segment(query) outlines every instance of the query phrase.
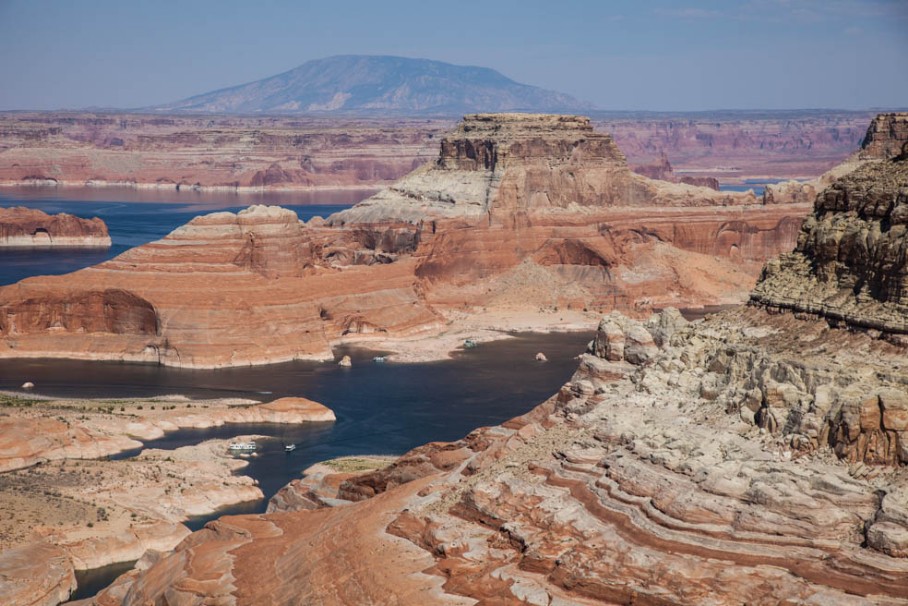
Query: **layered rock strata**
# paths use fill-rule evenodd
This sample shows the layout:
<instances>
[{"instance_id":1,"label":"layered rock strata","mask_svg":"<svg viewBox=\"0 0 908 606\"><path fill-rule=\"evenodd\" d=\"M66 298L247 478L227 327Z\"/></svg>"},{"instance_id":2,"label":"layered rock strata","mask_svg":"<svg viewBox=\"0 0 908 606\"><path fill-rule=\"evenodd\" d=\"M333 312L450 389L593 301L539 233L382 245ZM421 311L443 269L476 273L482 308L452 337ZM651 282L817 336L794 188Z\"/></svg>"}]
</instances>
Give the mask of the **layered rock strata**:
<instances>
[{"instance_id":1,"label":"layered rock strata","mask_svg":"<svg viewBox=\"0 0 908 606\"><path fill-rule=\"evenodd\" d=\"M142 447L142 441L161 438L168 432L188 428L208 428L231 424L267 423L294 424L335 421L335 413L323 405L305 398L285 397L262 405L253 401L206 401L193 403L187 399L173 398L131 401L127 408L122 401L116 405L103 401L64 401L48 399L30 399L10 398L0 421L0 473L29 467L51 461L79 459L98 459Z\"/></svg>"},{"instance_id":2,"label":"layered rock strata","mask_svg":"<svg viewBox=\"0 0 908 606\"><path fill-rule=\"evenodd\" d=\"M606 317L574 377L561 392L526 415L497 427L479 429L457 443L421 446L387 468L334 482L337 494L323 494L331 479L322 478L320 499L284 493L267 515L226 517L195 534L145 571L131 574L93 602L100 605L148 603L167 595L169 600L219 600L225 604L278 603L381 603L393 594L399 604L549 603L754 603L895 604L908 602L908 478L899 458L876 457L855 444L880 444L880 427L895 427L908 392L905 351L863 335L750 309L716 315L699 325L689 325L671 310L642 323L616 314ZM886 421L860 411L870 392Z\"/></svg>"},{"instance_id":3,"label":"layered rock strata","mask_svg":"<svg viewBox=\"0 0 908 606\"><path fill-rule=\"evenodd\" d=\"M775 309L783 309L820 316L834 323L840 323L893 335L908 334L908 191L908 150L893 158L867 162L830 186L817 196L813 215L804 223L795 250L768 264L751 298L754 303ZM866 150L890 153L890 148L871 142Z\"/></svg>"},{"instance_id":4,"label":"layered rock strata","mask_svg":"<svg viewBox=\"0 0 908 606\"><path fill-rule=\"evenodd\" d=\"M432 156L435 135L450 127L452 120L372 120L269 117L158 115L126 114L18 113L0 115L0 185L79 186L95 187L108 185L176 190L215 190L246 191L333 188L362 188L377 189L410 172Z\"/></svg>"},{"instance_id":5,"label":"layered rock strata","mask_svg":"<svg viewBox=\"0 0 908 606\"><path fill-rule=\"evenodd\" d=\"M0 185L22 184L80 186L120 185L174 189L301 189L335 187L380 188L393 182L431 158L436 150L435 138L452 127L457 118L431 119L330 118L265 116L215 116L14 112L0 114ZM595 128L612 136L633 165L658 163L662 154L669 157L680 175L740 183L749 178L811 178L840 163L859 146L872 113L825 111L788 112L726 112L641 116L613 114L596 118Z\"/></svg>"},{"instance_id":6,"label":"layered rock strata","mask_svg":"<svg viewBox=\"0 0 908 606\"><path fill-rule=\"evenodd\" d=\"M812 320L746 306L690 325L672 309L640 322L613 312L604 318L574 377L560 392L524 416L495 427L477 429L461 441L418 447L388 467L354 476L324 477L289 485L272 503L268 514L225 518L209 525L143 571L129 574L93 601L99 605L201 600L230 604L275 603L381 603L393 594L397 603L668 604L907 604L908 596L908 362L905 346ZM900 275L897 263L877 270L879 280ZM876 262L869 256L851 261L850 271ZM830 213L853 221L848 207ZM812 237L824 229L818 221L805 234ZM905 233L889 244L904 245ZM885 190L886 172L876 176Z\"/></svg>"},{"instance_id":7,"label":"layered rock strata","mask_svg":"<svg viewBox=\"0 0 908 606\"><path fill-rule=\"evenodd\" d=\"M33 279L0 290L0 357L53 356L144 361L187 367L215 367L331 357L331 345L344 340L405 339L437 333L459 316L498 310L567 309L592 313L614 309L640 314L654 307L741 302L765 259L791 247L806 207L799 205L756 206L753 195L654 181L633 173L610 136L594 132L588 119L575 116L484 114L467 117L456 131L442 140L438 159L352 209L302 225L292 211L263 207L199 217L162 240L130 251L106 263L68 276Z\"/></svg>"},{"instance_id":8,"label":"layered rock strata","mask_svg":"<svg viewBox=\"0 0 908 606\"><path fill-rule=\"evenodd\" d=\"M417 297L412 259L372 267L352 264L343 268L326 267L318 253L331 243L314 240L292 211L271 207L252 207L237 214L216 213L195 219L163 240L133 249L106 263L67 276L31 279L0 290L0 331L5 335L4 357L53 356L144 361L187 367L215 367L303 359L331 359L330 342L349 332L392 331L402 335L432 326L437 317Z\"/></svg>"},{"instance_id":9,"label":"layered rock strata","mask_svg":"<svg viewBox=\"0 0 908 606\"><path fill-rule=\"evenodd\" d=\"M0 208L0 247L29 248L62 247L77 247L106 248L111 246L111 240L105 223L99 218L83 219L64 213L49 215L39 210L20 207Z\"/></svg>"}]
</instances>

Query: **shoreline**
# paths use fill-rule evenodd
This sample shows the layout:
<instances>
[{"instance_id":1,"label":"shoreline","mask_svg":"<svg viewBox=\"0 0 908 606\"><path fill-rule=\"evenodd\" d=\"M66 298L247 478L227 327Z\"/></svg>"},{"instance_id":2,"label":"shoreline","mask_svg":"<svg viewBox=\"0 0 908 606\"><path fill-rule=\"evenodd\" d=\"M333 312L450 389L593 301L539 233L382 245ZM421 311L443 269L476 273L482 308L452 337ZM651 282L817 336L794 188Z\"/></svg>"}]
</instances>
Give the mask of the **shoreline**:
<instances>
[{"instance_id":1,"label":"shoreline","mask_svg":"<svg viewBox=\"0 0 908 606\"><path fill-rule=\"evenodd\" d=\"M241 364L171 364L150 360L145 355L112 354L108 355L103 353L54 355L47 352L21 352L17 355L0 354L0 360L63 360L97 362L114 362L160 366L183 370L225 370L233 368L260 367L300 361L330 363L339 360L338 350L347 346L384 354L387 362L402 363L421 363L447 360L464 348L464 343L468 338L477 344L514 338L513 333L537 333L541 334L594 331L606 311L588 312L570 310L552 311L532 311L502 309L484 311L477 313L455 312L443 326L396 337L378 334L345 336L330 342L331 351L298 356L284 356ZM682 313L697 319L704 314L740 306L743 302L704 305L684 309ZM29 392L12 392L18 395Z\"/></svg>"},{"instance_id":2,"label":"shoreline","mask_svg":"<svg viewBox=\"0 0 908 606\"><path fill-rule=\"evenodd\" d=\"M0 190L18 188L40 190L81 190L85 191L109 189L119 189L161 191L172 191L179 194L206 193L232 193L238 195L277 193L293 193L332 191L378 191L392 183L391 181L375 184L327 185L306 185L298 184L259 186L209 185L180 185L173 183L142 183L119 181L66 181L48 180L39 182L27 181L0 181Z\"/></svg>"}]
</instances>

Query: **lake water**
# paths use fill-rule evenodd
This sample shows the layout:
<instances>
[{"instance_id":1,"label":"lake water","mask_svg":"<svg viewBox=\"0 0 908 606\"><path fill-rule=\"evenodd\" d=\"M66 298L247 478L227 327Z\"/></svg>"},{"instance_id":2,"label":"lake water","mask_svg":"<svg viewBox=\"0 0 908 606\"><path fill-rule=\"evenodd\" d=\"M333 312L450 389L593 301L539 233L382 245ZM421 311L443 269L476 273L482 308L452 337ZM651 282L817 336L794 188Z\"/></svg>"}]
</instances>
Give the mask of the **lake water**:
<instances>
[{"instance_id":1,"label":"lake water","mask_svg":"<svg viewBox=\"0 0 908 606\"><path fill-rule=\"evenodd\" d=\"M373 192L360 190L345 190L313 192L275 192L241 194L162 190L139 190L126 188L70 189L38 188L0 188L0 207L26 206L50 213L64 212L84 218L99 217L107 224L114 245L109 249L81 249L77 248L32 250L0 248L0 285L10 284L33 275L54 275L67 273L103 262L133 247L162 238L177 227L200 215L227 210L235 212L253 204L280 205L293 210L305 221L317 215L324 217L349 207Z\"/></svg>"},{"instance_id":2,"label":"lake water","mask_svg":"<svg viewBox=\"0 0 908 606\"><path fill-rule=\"evenodd\" d=\"M745 179L742 185L736 185L720 184L720 191L745 192L752 189L757 197L761 197L764 193L767 185L775 184L791 180L784 178L772 178L770 179Z\"/></svg>"},{"instance_id":3,"label":"lake water","mask_svg":"<svg viewBox=\"0 0 908 606\"><path fill-rule=\"evenodd\" d=\"M177 394L199 399L229 396L269 401L284 396L306 396L334 409L338 421L297 426L265 425L231 425L204 430L181 430L147 443L144 447L171 449L211 439L256 434L267 436L243 473L257 479L266 500L236 505L215 515L189 520L189 527L196 530L219 514L262 512L269 497L313 463L340 456L367 454L401 454L425 442L458 440L479 426L494 425L526 412L555 393L577 368L576 356L583 351L593 333L521 334L457 353L451 360L416 364L373 363L375 352L354 348L338 348L337 356L350 355L354 365L347 369L331 363L301 362L217 370L186 370L143 364L42 360L0 360L0 390L14 390L26 380L36 383L35 393L52 396L117 398ZM160 238L197 215L224 210L235 211L254 203L278 204L295 210L302 219L338 212L366 196L369 192L323 192L258 196L134 190L0 190L0 206L30 206L50 213L65 212L84 217L99 216L107 223L115 246L107 251L52 250L42 251L0 250L0 285L36 275L64 273L99 263L132 247ZM94 595L130 566L121 564L79 574L79 598ZM297 449L288 454L282 449L285 442L297 443ZM544 351L549 362L535 362L535 354Z\"/></svg>"}]
</instances>

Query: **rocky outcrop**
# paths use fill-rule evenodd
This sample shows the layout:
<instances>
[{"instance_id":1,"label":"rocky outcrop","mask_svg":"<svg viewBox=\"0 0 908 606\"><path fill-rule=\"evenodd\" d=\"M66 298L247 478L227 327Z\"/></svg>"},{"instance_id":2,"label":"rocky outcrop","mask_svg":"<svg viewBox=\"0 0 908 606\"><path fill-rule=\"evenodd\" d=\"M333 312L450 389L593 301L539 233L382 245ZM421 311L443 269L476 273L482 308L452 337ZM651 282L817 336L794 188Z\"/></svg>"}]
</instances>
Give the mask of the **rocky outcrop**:
<instances>
[{"instance_id":1,"label":"rocky outcrop","mask_svg":"<svg viewBox=\"0 0 908 606\"><path fill-rule=\"evenodd\" d=\"M252 207L239 213L216 213L195 219L160 241L133 249L106 263L67 276L32 279L0 290L0 329L6 344L0 357L54 356L145 361L187 367L214 367L305 359L331 359L330 343L348 333L389 332L404 334L432 326L437 318L417 297L412 260L374 266L351 265L343 269L330 267L333 236L314 234L299 222L294 212L274 207Z\"/></svg>"},{"instance_id":2,"label":"rocky outcrop","mask_svg":"<svg viewBox=\"0 0 908 606\"><path fill-rule=\"evenodd\" d=\"M68 600L71 594L76 588L76 580L72 564L66 553L60 548L47 543L36 543L0 552L0 593L3 597L4 603L13 606L55 606Z\"/></svg>"},{"instance_id":3,"label":"rocky outcrop","mask_svg":"<svg viewBox=\"0 0 908 606\"><path fill-rule=\"evenodd\" d=\"M908 219L908 154L894 158L868 162L834 183L817 196L813 215L804 223L795 251L768 264L751 298L755 304L819 316L833 322L893 335L908 335L908 266L906 262ZM870 142L870 150L887 149Z\"/></svg>"},{"instance_id":4,"label":"rocky outcrop","mask_svg":"<svg viewBox=\"0 0 908 606\"><path fill-rule=\"evenodd\" d=\"M908 395L908 368L904 351L870 337L751 308L720 314L690 326L672 310L642 322L611 315L604 320L576 375L558 394L528 414L497 427L479 429L453 444L428 444L409 453L387 468L334 482L322 476L316 502L280 501L265 515L225 518L183 542L175 552L96 598L95 604L139 604L159 599L220 599L236 605L269 599L277 605L303 599L309 603L381 602L393 593L400 604L447 603L676 603L757 604L802 603L854 604L905 603L908 592L906 548L908 479L900 460L865 456L886 448L855 448L852 444L882 444L878 432L900 426L901 403ZM863 403L874 392L877 417ZM342 502L323 495L332 484ZM353 502L315 511L306 508Z\"/></svg>"},{"instance_id":5,"label":"rocky outcrop","mask_svg":"<svg viewBox=\"0 0 908 606\"><path fill-rule=\"evenodd\" d=\"M792 246L805 206L756 206L752 193L732 193L652 180L633 173L610 136L594 132L587 117L484 113L469 117L440 143L438 159L349 210L303 225L291 211L263 207L199 217L162 240L130 251L106 263L68 276L33 279L0 290L0 357L66 357L144 361L184 367L217 367L306 359L330 359L332 345L348 340L401 339L439 332L449 320L489 310L567 309L587 313L616 309L644 315L653 307L741 302L765 259Z\"/></svg>"},{"instance_id":6,"label":"rocky outcrop","mask_svg":"<svg viewBox=\"0 0 908 606\"><path fill-rule=\"evenodd\" d=\"M908 154L908 113L888 113L878 115L872 122L862 143L859 155L862 159L873 159L884 160Z\"/></svg>"},{"instance_id":7,"label":"rocky outcrop","mask_svg":"<svg viewBox=\"0 0 908 606\"><path fill-rule=\"evenodd\" d=\"M111 240L105 223L99 218L83 219L64 213L49 215L39 210L20 207L0 208L0 247L31 248L60 247L77 247L106 248L111 246Z\"/></svg>"},{"instance_id":8,"label":"rocky outcrop","mask_svg":"<svg viewBox=\"0 0 908 606\"><path fill-rule=\"evenodd\" d=\"M322 117L240 116L217 116L117 114L31 113L0 113L0 184L91 186L113 185L169 189L282 190L336 187L377 188L387 186L431 158L437 150L436 138L454 125L457 117L439 119ZM871 112L824 111L784 112L724 112L641 116L613 114L595 119L596 131L610 133L632 165L658 164L662 153L672 159L678 176L716 178L723 183L742 183L749 178L812 178L841 162L861 144Z\"/></svg>"},{"instance_id":9,"label":"rocky outcrop","mask_svg":"<svg viewBox=\"0 0 908 606\"><path fill-rule=\"evenodd\" d=\"M763 195L763 204L813 202L818 193L858 168L875 161L891 159L907 152L904 146L908 145L908 114L900 113L879 114L873 119L864 136L860 148L841 163L814 179L797 181L787 181L776 184L767 185Z\"/></svg>"},{"instance_id":10,"label":"rocky outcrop","mask_svg":"<svg viewBox=\"0 0 908 606\"><path fill-rule=\"evenodd\" d=\"M487 216L491 223L513 220L514 214L614 207L722 205L755 203L754 199L743 194L721 193L678 187L644 178L629 170L625 158L611 137L594 131L589 119L584 117L523 114L476 114L466 116L455 131L442 140L439 158L434 165L427 165L388 189L329 219L331 224L372 223L392 218L412 222L438 218Z\"/></svg>"},{"instance_id":11,"label":"rocky outcrop","mask_svg":"<svg viewBox=\"0 0 908 606\"><path fill-rule=\"evenodd\" d=\"M692 176L690 175L678 176L674 173L673 168L666 155L663 153L658 164L640 165L632 167L634 172L652 179L655 179L707 188L719 191L720 187L718 178L709 176Z\"/></svg>"}]
</instances>

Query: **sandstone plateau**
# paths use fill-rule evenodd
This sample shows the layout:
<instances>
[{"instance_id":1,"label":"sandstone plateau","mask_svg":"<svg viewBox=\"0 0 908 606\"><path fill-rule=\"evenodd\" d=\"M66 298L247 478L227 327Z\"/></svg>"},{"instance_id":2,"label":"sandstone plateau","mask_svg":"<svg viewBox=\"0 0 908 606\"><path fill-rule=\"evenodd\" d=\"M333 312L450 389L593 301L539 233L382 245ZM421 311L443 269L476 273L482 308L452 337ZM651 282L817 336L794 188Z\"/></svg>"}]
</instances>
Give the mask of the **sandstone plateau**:
<instances>
[{"instance_id":1,"label":"sandstone plateau","mask_svg":"<svg viewBox=\"0 0 908 606\"><path fill-rule=\"evenodd\" d=\"M673 309L637 321L615 312L605 315L573 378L557 394L527 414L497 427L480 428L458 442L422 445L385 468L332 478L322 470L284 489L266 514L224 517L184 540L172 554L151 557L92 600L91 604L390 604L904 604L908 602L908 354L904 343L880 338L891 316L900 300L889 290L869 287L858 291L862 304L848 308L848 321L756 298L753 306L720 313L690 325ZM901 277L905 258L877 264L907 237L895 222L881 226L879 211L858 213L850 204L829 204L848 191L871 203L867 188L878 182L885 193L907 187L901 157L862 167L821 194L799 242L800 254L817 256L804 273L789 271L788 291L772 285L777 276L769 270L755 292L788 292L804 281L799 302L821 297L863 271L879 280ZM885 244L863 258L840 259L836 274L808 242L821 242L836 217L849 227L843 234L866 232Z\"/></svg>"},{"instance_id":2,"label":"sandstone plateau","mask_svg":"<svg viewBox=\"0 0 908 606\"><path fill-rule=\"evenodd\" d=\"M531 312L563 310L585 315L590 326L596 313L616 309L642 315L652 308L742 302L766 259L793 246L808 204L761 206L752 193L735 193L655 180L633 173L611 136L595 132L588 118L523 114L470 115L440 142L438 158L347 211L301 223L293 212L275 207L252 207L238 213L217 213L198 218L159 241L135 248L106 263L65 276L34 278L0 289L0 357L62 357L140 361L187 367L218 367L306 359L332 359L332 345L349 340L410 340L456 329L457 319L500 311ZM561 321L554 312L548 322Z\"/></svg>"},{"instance_id":3,"label":"sandstone plateau","mask_svg":"<svg viewBox=\"0 0 908 606\"><path fill-rule=\"evenodd\" d=\"M81 247L106 248L111 246L111 240L105 223L99 218L83 219L64 213L49 215L39 210L20 207L0 208L0 247L29 248L60 247Z\"/></svg>"},{"instance_id":4,"label":"sandstone plateau","mask_svg":"<svg viewBox=\"0 0 908 606\"><path fill-rule=\"evenodd\" d=\"M171 189L263 190L312 189L332 187L381 188L428 161L437 149L436 138L456 124L455 118L410 118L282 116L255 117L86 113L15 113L0 113L0 185L92 186L117 185ZM633 114L601 113L594 116L596 129L610 133L633 166L658 164L665 155L680 177L717 179L722 183L743 183L744 179L777 178L813 178L841 162L861 144L871 112L803 111L799 112L727 112L638 116Z\"/></svg>"}]
</instances>

